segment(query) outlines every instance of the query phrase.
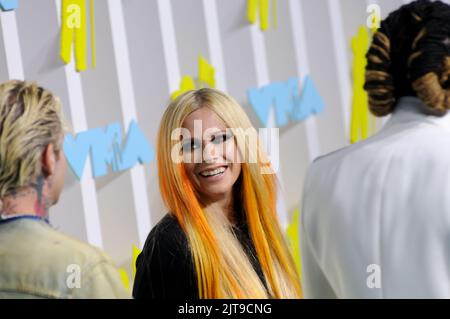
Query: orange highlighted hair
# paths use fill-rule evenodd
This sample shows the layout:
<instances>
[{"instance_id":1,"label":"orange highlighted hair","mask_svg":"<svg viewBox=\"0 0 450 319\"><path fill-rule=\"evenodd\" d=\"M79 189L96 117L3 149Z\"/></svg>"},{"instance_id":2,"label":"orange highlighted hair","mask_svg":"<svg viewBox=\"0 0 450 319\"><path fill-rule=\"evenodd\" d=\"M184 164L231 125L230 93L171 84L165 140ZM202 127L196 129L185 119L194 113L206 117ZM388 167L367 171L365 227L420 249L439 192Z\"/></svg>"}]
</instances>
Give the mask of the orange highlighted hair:
<instances>
[{"instance_id":1,"label":"orange highlighted hair","mask_svg":"<svg viewBox=\"0 0 450 319\"><path fill-rule=\"evenodd\" d=\"M276 196L277 182L275 174L261 174L262 170L270 167L266 156L259 146L257 134L246 114L236 101L222 92L212 89L202 89L185 93L170 104L163 117L158 135L157 158L160 190L164 202L170 211L177 219L188 239L197 276L198 291L201 298L301 298L301 290L299 277L277 218L276 205ZM237 240L225 218L210 213L203 207L185 171L182 163L178 163L172 159L173 149L179 147L180 141L178 136L172 136L175 130L181 128L186 117L192 112L202 107L209 107L233 131L239 152L257 160L253 161L244 161L239 182L241 189L237 189L234 193L241 198L234 199L241 204L264 276L268 287L267 291L252 266L247 256ZM248 137L257 139L257 147L253 149Z\"/></svg>"}]
</instances>

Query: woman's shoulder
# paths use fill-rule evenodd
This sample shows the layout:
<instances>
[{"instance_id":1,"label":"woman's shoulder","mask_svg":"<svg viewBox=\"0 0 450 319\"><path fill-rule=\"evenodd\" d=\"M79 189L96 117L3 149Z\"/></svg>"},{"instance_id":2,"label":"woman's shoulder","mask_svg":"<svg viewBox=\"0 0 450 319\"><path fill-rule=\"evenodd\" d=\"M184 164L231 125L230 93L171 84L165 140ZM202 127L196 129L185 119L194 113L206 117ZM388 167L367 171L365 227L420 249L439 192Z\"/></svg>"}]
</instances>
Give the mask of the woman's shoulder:
<instances>
[{"instance_id":1,"label":"woman's shoulder","mask_svg":"<svg viewBox=\"0 0 450 319\"><path fill-rule=\"evenodd\" d=\"M192 257L187 238L175 217L171 214L167 214L154 226L150 233L144 246L143 252L139 256L136 262L136 276L132 295L136 298L179 299L192 299L197 298L197 287L195 279L195 269L192 261Z\"/></svg>"},{"instance_id":2,"label":"woman's shoulder","mask_svg":"<svg viewBox=\"0 0 450 319\"><path fill-rule=\"evenodd\" d=\"M154 251L156 247L157 249L168 253L172 253L178 251L183 251L187 250L188 246L187 238L176 217L169 213L168 213L153 227L147 239L144 247L144 251Z\"/></svg>"},{"instance_id":3,"label":"woman's shoulder","mask_svg":"<svg viewBox=\"0 0 450 319\"><path fill-rule=\"evenodd\" d=\"M163 216L163 218L153 227L152 231L158 232L177 231L182 231L181 227L178 221L174 215L170 213L168 213Z\"/></svg>"},{"instance_id":4,"label":"woman's shoulder","mask_svg":"<svg viewBox=\"0 0 450 319\"><path fill-rule=\"evenodd\" d=\"M167 213L152 229L150 233L149 237L157 239L167 239L167 237L171 238L176 237L185 237L184 231L182 229L176 217L169 213Z\"/></svg>"}]
</instances>

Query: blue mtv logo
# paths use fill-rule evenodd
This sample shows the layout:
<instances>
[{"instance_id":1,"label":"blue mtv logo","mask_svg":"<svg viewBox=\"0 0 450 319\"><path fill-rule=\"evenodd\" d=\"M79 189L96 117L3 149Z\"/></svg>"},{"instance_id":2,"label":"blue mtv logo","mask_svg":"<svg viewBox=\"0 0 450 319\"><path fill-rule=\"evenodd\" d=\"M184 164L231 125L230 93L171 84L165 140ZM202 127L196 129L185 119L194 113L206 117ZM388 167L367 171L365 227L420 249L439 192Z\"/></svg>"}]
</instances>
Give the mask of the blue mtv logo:
<instances>
[{"instance_id":1,"label":"blue mtv logo","mask_svg":"<svg viewBox=\"0 0 450 319\"><path fill-rule=\"evenodd\" d=\"M18 0L0 0L0 8L2 11L6 11L15 10L18 6Z\"/></svg>"},{"instance_id":2,"label":"blue mtv logo","mask_svg":"<svg viewBox=\"0 0 450 319\"><path fill-rule=\"evenodd\" d=\"M109 167L115 172L127 170L138 164L143 164L151 162L154 157L153 149L146 139L144 134L139 127L136 121L132 121L129 126L127 135L123 144L122 138L121 125L118 123L108 125L105 129L101 128L96 128L80 133L75 137L69 134L66 137L64 143L64 151L68 164L79 179L82 177L87 158L90 156L91 160L93 177L107 176Z\"/></svg>"},{"instance_id":3,"label":"blue mtv logo","mask_svg":"<svg viewBox=\"0 0 450 319\"><path fill-rule=\"evenodd\" d=\"M276 125L280 127L287 125L289 120L296 121L301 121L314 114L322 113L325 107L324 102L319 93L311 78L307 76L304 81L302 93L300 91L298 78L292 78L285 82L278 82L259 88L255 88L249 89L247 93L249 102L263 125L267 127L271 109L275 108Z\"/></svg>"}]
</instances>

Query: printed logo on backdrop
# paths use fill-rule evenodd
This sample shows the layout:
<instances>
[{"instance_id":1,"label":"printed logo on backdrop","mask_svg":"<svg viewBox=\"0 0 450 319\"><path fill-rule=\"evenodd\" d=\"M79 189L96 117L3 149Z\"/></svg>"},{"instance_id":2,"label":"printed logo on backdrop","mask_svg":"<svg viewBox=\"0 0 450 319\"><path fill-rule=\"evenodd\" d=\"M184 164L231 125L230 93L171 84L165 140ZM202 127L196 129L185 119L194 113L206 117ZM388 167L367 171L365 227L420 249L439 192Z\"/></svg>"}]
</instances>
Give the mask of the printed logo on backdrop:
<instances>
[{"instance_id":1,"label":"printed logo on backdrop","mask_svg":"<svg viewBox=\"0 0 450 319\"><path fill-rule=\"evenodd\" d=\"M17 9L17 7L19 4L19 0L0 0L0 9L3 11L9 11Z\"/></svg>"},{"instance_id":2,"label":"printed logo on backdrop","mask_svg":"<svg viewBox=\"0 0 450 319\"><path fill-rule=\"evenodd\" d=\"M72 170L79 179L81 179L87 159L90 155L91 161L93 178L107 175L110 167L114 173L130 169L139 164L145 164L151 162L155 156L152 148L136 121L132 121L129 126L127 135L124 142L122 139L121 125L118 123L109 124L106 128L96 128L80 133L75 136L68 134L65 139L64 144L64 152L68 163Z\"/></svg>"},{"instance_id":3,"label":"printed logo on backdrop","mask_svg":"<svg viewBox=\"0 0 450 319\"><path fill-rule=\"evenodd\" d=\"M259 16L259 26L261 31L267 31L269 28L269 13L272 12L272 24L274 29L277 29L278 22L277 11L278 6L277 5L277 0L247 0L247 19L250 24L255 24Z\"/></svg>"},{"instance_id":4,"label":"printed logo on backdrop","mask_svg":"<svg viewBox=\"0 0 450 319\"><path fill-rule=\"evenodd\" d=\"M353 55L352 76L353 87L352 88L352 96L350 134L350 142L352 144L365 139L375 133L377 129L377 124L374 116L369 112L368 95L364 88L366 67L367 61L366 54L370 44L371 35L370 32L374 34L380 26L381 20L381 10L380 5L372 4L367 6L367 12L369 15L366 22L366 26L362 25L358 28L357 34L351 40L351 47Z\"/></svg>"},{"instance_id":5,"label":"printed logo on backdrop","mask_svg":"<svg viewBox=\"0 0 450 319\"><path fill-rule=\"evenodd\" d=\"M89 0L89 11L86 5L86 0L61 0L61 32L60 57L65 64L71 63L72 49L74 54L76 71L80 72L87 70L87 36L88 14L89 14L90 33L91 59L92 68L96 67L95 29L95 21L94 0Z\"/></svg>"},{"instance_id":6,"label":"printed logo on backdrop","mask_svg":"<svg viewBox=\"0 0 450 319\"><path fill-rule=\"evenodd\" d=\"M181 95L189 91L194 90L198 87L199 88L207 87L214 88L216 87L216 78L215 80L216 72L215 68L202 56L200 54L198 57L198 77L196 82L192 76L186 75L182 76L179 86L179 89L171 94L171 100L174 100Z\"/></svg>"},{"instance_id":7,"label":"printed logo on backdrop","mask_svg":"<svg viewBox=\"0 0 450 319\"><path fill-rule=\"evenodd\" d=\"M311 77L305 77L302 93L300 90L300 82L298 78L292 78L285 82L278 82L259 88L255 88L249 89L247 93L249 102L263 125L267 127L271 109L275 107L276 125L280 127L287 125L289 120L296 121L302 121L314 114L318 114L324 111L325 107L324 102L317 89Z\"/></svg>"},{"instance_id":8,"label":"printed logo on backdrop","mask_svg":"<svg viewBox=\"0 0 450 319\"><path fill-rule=\"evenodd\" d=\"M0 0L0 9L3 11L9 11L17 9L18 5L18 0Z\"/></svg>"}]
</instances>

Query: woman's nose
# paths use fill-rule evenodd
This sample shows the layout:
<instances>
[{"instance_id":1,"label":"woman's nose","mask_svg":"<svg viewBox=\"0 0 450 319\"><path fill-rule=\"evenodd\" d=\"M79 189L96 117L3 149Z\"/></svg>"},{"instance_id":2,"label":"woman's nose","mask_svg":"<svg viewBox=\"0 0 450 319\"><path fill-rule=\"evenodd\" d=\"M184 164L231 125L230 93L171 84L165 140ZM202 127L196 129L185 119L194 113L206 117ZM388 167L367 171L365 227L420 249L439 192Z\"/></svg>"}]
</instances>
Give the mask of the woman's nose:
<instances>
[{"instance_id":1,"label":"woman's nose","mask_svg":"<svg viewBox=\"0 0 450 319\"><path fill-rule=\"evenodd\" d=\"M208 163L214 163L218 161L219 157L219 152L217 152L215 145L211 143L207 143L209 144L206 144L203 152L203 162Z\"/></svg>"}]
</instances>

